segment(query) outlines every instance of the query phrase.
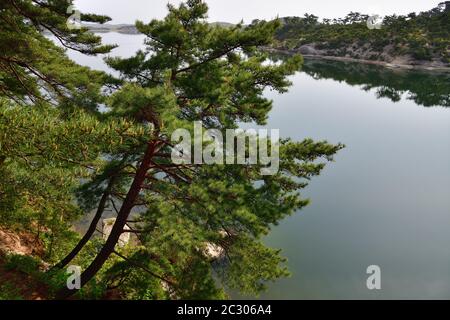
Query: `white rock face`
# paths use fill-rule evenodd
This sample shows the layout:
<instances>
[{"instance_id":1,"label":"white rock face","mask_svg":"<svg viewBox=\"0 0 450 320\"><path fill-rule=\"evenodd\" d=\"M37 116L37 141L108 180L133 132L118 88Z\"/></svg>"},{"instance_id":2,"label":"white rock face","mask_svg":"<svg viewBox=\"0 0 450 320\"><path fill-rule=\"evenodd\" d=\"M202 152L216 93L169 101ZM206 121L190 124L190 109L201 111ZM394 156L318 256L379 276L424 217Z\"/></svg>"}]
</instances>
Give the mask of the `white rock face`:
<instances>
[{"instance_id":1,"label":"white rock face","mask_svg":"<svg viewBox=\"0 0 450 320\"><path fill-rule=\"evenodd\" d=\"M211 259L216 259L220 258L224 255L224 251L225 252L223 248L215 244L211 243L206 243L206 246L203 252L205 256Z\"/></svg>"},{"instance_id":2,"label":"white rock face","mask_svg":"<svg viewBox=\"0 0 450 320\"><path fill-rule=\"evenodd\" d=\"M310 55L317 55L319 54L318 50L317 50L311 45L302 45L301 47L300 45L299 51L301 54Z\"/></svg>"},{"instance_id":3,"label":"white rock face","mask_svg":"<svg viewBox=\"0 0 450 320\"><path fill-rule=\"evenodd\" d=\"M203 254L207 257L211 259L218 259L224 256L225 252L224 248L216 244L209 242L207 242L203 251ZM219 231L220 235L224 238L228 237L228 233L224 231Z\"/></svg>"},{"instance_id":4,"label":"white rock face","mask_svg":"<svg viewBox=\"0 0 450 320\"><path fill-rule=\"evenodd\" d=\"M104 238L105 242L109 236L116 221L116 218L110 218L108 219L104 219L102 223L103 240ZM129 243L131 234L129 232L125 232L123 233L122 233L119 239L118 245L119 247L123 247ZM125 226L124 229L126 230L130 230L129 226Z\"/></svg>"}]
</instances>

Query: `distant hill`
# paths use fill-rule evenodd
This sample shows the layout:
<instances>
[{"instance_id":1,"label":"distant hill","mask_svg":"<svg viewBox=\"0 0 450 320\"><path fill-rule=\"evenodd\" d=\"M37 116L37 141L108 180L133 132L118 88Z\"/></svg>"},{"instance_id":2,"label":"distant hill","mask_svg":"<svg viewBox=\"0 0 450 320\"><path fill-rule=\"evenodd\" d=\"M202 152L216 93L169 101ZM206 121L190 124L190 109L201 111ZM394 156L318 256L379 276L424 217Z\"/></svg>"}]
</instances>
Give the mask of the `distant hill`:
<instances>
[{"instance_id":1,"label":"distant hill","mask_svg":"<svg viewBox=\"0 0 450 320\"><path fill-rule=\"evenodd\" d=\"M131 34L129 35L139 34L139 32L135 26L134 24L85 24L84 26L88 28L90 30L95 33L104 33L115 32L123 34ZM233 25L235 24L224 22L214 22L210 25L215 25L227 28L235 26Z\"/></svg>"},{"instance_id":2,"label":"distant hill","mask_svg":"<svg viewBox=\"0 0 450 320\"><path fill-rule=\"evenodd\" d=\"M412 66L419 68L437 69L444 70L450 69L450 1L446 1L431 10L417 14L413 13L405 16L394 15L385 17L380 28L371 28L368 24L369 15L356 12L349 13L346 17L338 19L324 19L320 22L318 17L311 14L306 14L302 17L291 16L278 18L282 25L277 32L274 45L267 49L295 53L300 53L307 57L319 57L354 60L378 63L383 65L403 67ZM86 25L93 33L103 33L114 32L133 35L140 33L133 24L88 24ZM228 28L236 25L226 22L214 22L210 24ZM254 24L261 20L254 20Z\"/></svg>"},{"instance_id":3,"label":"distant hill","mask_svg":"<svg viewBox=\"0 0 450 320\"><path fill-rule=\"evenodd\" d=\"M214 22L212 23L211 24L211 25L215 25L220 26L226 28L230 28L235 26L236 25L231 23L225 22Z\"/></svg>"},{"instance_id":4,"label":"distant hill","mask_svg":"<svg viewBox=\"0 0 450 320\"><path fill-rule=\"evenodd\" d=\"M130 24L115 24L117 25L111 24L88 24L86 25L85 25L88 29L95 33L104 33L115 32L125 34L139 34L139 32L135 26L136 25Z\"/></svg>"},{"instance_id":5,"label":"distant hill","mask_svg":"<svg viewBox=\"0 0 450 320\"><path fill-rule=\"evenodd\" d=\"M276 42L272 49L297 52L307 56L338 57L352 59L374 61L404 65L427 65L431 67L450 67L450 1L440 3L437 7L428 11L419 13L411 13L405 16L391 15L379 20L380 24L369 23L374 17L356 12L349 13L346 17L339 19L324 19L320 22L318 17L310 14L300 17L288 17L280 18L282 25L276 35Z\"/></svg>"}]
</instances>

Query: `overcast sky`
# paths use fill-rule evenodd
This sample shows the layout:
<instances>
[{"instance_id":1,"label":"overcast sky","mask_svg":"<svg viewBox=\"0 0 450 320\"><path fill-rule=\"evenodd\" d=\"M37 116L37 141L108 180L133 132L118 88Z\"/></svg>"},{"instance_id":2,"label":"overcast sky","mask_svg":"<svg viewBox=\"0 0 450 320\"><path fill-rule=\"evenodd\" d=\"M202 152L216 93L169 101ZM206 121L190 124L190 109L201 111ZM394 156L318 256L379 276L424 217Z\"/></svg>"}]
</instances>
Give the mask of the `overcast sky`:
<instances>
[{"instance_id":1,"label":"overcast sky","mask_svg":"<svg viewBox=\"0 0 450 320\"><path fill-rule=\"evenodd\" d=\"M423 0L300 0L206 0L210 8L209 16L211 21L219 21L236 23L242 19L247 23L255 19L270 19L279 16L301 16L305 13L311 13L323 18L333 18L342 17L351 11L355 11L363 13L386 15L387 14L404 14L429 10L442 1ZM167 12L166 4L170 2L175 4L181 2L177 0L75 0L76 7L83 12L107 14L113 19L112 23L133 23L137 20L149 21L153 18L163 18Z\"/></svg>"}]
</instances>

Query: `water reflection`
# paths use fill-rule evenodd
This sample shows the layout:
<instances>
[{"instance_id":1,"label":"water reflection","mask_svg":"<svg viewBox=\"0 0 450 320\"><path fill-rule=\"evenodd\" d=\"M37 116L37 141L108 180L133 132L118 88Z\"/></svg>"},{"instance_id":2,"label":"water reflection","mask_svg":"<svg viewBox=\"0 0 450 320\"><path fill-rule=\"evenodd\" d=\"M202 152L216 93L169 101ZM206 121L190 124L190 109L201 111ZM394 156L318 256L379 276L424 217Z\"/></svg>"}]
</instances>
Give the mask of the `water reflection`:
<instances>
[{"instance_id":1,"label":"water reflection","mask_svg":"<svg viewBox=\"0 0 450 320\"><path fill-rule=\"evenodd\" d=\"M266 96L275 102L267 124L268 129L281 128L281 135L299 141L308 136L316 140L326 139L333 143L344 142L347 146L317 179L313 180L303 196L311 199L313 203L304 210L281 222L264 241L271 247L282 249L292 276L269 284L269 291L260 297L267 299L450 299L450 196L450 145L447 140L450 135L450 109L438 107L426 108L422 106L449 106L449 75L433 73L398 71L370 65L313 60L307 60L302 72L292 76L293 85L288 93L281 95L267 90ZM132 36L113 33L102 34L105 43L115 43L121 45L110 55L129 57L142 47L144 35ZM382 290L369 291L366 286L366 267L375 264L382 268ZM87 57L70 53L76 61L101 70L110 71L100 57ZM366 95L360 88L371 91Z\"/></svg>"},{"instance_id":2,"label":"water reflection","mask_svg":"<svg viewBox=\"0 0 450 320\"><path fill-rule=\"evenodd\" d=\"M450 107L450 73L444 73L391 69L380 66L374 65L350 62L327 61L315 59L306 59L302 71L311 76L316 80L325 79L332 79L340 82L344 82L352 86L360 86L363 91L373 91L377 98L387 98L394 102L397 102L403 99L412 100L417 104L426 107L442 106L443 107ZM287 55L277 54L272 57L275 61L277 60L284 59Z\"/></svg>"}]
</instances>

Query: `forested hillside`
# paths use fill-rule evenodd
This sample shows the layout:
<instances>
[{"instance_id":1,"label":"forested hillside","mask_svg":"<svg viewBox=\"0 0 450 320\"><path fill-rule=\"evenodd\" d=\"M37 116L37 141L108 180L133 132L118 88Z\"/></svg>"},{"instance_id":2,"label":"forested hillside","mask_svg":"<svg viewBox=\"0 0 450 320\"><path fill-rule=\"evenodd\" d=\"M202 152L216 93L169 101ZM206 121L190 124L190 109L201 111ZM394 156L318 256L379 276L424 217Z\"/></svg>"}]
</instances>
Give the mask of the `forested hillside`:
<instances>
[{"instance_id":1,"label":"forested hillside","mask_svg":"<svg viewBox=\"0 0 450 320\"><path fill-rule=\"evenodd\" d=\"M392 62L396 59L400 59L406 64L412 64L424 61L433 62L437 65L448 65L450 61L450 2L445 2L426 12L412 13L405 16L398 15L386 16L380 29L367 27L368 15L356 12L349 13L346 17L339 19L324 19L320 22L317 16L307 14L303 17L292 17L282 18L283 25L276 33L277 42L274 47L278 49L299 51L304 54L330 56L348 57L358 59Z\"/></svg>"}]
</instances>

